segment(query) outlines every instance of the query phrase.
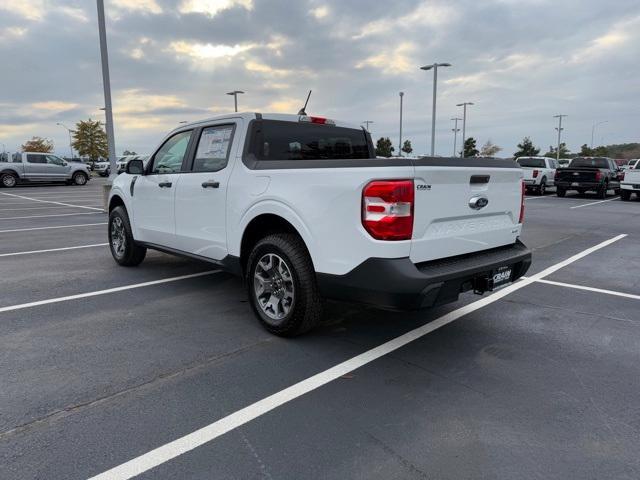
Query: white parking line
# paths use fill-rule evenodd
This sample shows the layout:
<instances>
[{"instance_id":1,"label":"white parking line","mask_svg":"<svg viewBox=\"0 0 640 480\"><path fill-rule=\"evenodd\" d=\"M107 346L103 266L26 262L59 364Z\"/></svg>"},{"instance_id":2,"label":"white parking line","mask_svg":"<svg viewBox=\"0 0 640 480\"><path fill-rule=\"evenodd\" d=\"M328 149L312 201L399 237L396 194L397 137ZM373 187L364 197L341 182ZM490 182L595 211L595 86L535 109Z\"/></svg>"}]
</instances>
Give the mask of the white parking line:
<instances>
[{"instance_id":1,"label":"white parking line","mask_svg":"<svg viewBox=\"0 0 640 480\"><path fill-rule=\"evenodd\" d=\"M25 211L25 210L29 211L33 210L62 209L67 209L77 207L75 206L71 207L63 206L49 206L45 207L32 207L10 208L0 208L0 212L13 211Z\"/></svg>"},{"instance_id":2,"label":"white parking line","mask_svg":"<svg viewBox=\"0 0 640 480\"><path fill-rule=\"evenodd\" d=\"M551 197L539 196L537 197L525 197L525 200L531 200L542 199L549 198Z\"/></svg>"},{"instance_id":3,"label":"white parking line","mask_svg":"<svg viewBox=\"0 0 640 480\"><path fill-rule=\"evenodd\" d=\"M589 206L599 204L614 201L619 199L617 198L613 198L611 199L604 200L588 203L584 204L571 207L569 208L574 209L575 209Z\"/></svg>"},{"instance_id":4,"label":"white parking line","mask_svg":"<svg viewBox=\"0 0 640 480\"><path fill-rule=\"evenodd\" d=\"M526 279L513 284L486 297L451 312L433 321L306 379L252 404L204 427L124 463L92 478L89 480L126 480L149 470L215 439L226 433L239 427L291 401L404 346L462 317L494 302L588 255L627 236L620 235L577 254Z\"/></svg>"},{"instance_id":5,"label":"white parking line","mask_svg":"<svg viewBox=\"0 0 640 480\"><path fill-rule=\"evenodd\" d=\"M65 206L69 206L94 210L104 211L104 208L99 208L84 206L74 205L66 203L53 201L43 200L36 199L24 196L13 194L2 192L0 194L7 196L29 200L37 202L46 203L50 203Z\"/></svg>"},{"instance_id":6,"label":"white parking line","mask_svg":"<svg viewBox=\"0 0 640 480\"><path fill-rule=\"evenodd\" d=\"M39 250L27 251L7 253L0 254L0 257L19 256L24 255L28 255L42 253L55 252L72 250L90 248L108 246L110 244L106 243L99 243L101 244L79 245L81 246L65 247Z\"/></svg>"},{"instance_id":7,"label":"white parking line","mask_svg":"<svg viewBox=\"0 0 640 480\"><path fill-rule=\"evenodd\" d=\"M627 298L638 300L640 300L640 295L637 295L609 290L585 286L554 281L548 280L540 279L535 282L541 283L575 289L605 294Z\"/></svg>"},{"instance_id":8,"label":"white parking line","mask_svg":"<svg viewBox=\"0 0 640 480\"><path fill-rule=\"evenodd\" d=\"M220 272L220 270L212 270L204 272L174 277L117 287L96 291L54 298L38 301L22 304L3 307L0 307L0 313L19 310L44 305L85 298L103 295L156 285L209 275Z\"/></svg>"},{"instance_id":9,"label":"white parking line","mask_svg":"<svg viewBox=\"0 0 640 480\"><path fill-rule=\"evenodd\" d=\"M39 227L27 228L4 230L0 230L0 233L6 233L21 232L30 231L45 230L54 229L73 228L82 227L103 225L107 225L107 222L102 222L100 223L79 224L69 225L55 226Z\"/></svg>"},{"instance_id":10,"label":"white parking line","mask_svg":"<svg viewBox=\"0 0 640 480\"><path fill-rule=\"evenodd\" d=\"M0 221L5 220L12 220L25 219L38 218L61 217L71 216L84 215L91 215L106 214L102 211L100 212L83 212L69 213L61 214L39 215L24 216L12 217L0 217Z\"/></svg>"}]
</instances>

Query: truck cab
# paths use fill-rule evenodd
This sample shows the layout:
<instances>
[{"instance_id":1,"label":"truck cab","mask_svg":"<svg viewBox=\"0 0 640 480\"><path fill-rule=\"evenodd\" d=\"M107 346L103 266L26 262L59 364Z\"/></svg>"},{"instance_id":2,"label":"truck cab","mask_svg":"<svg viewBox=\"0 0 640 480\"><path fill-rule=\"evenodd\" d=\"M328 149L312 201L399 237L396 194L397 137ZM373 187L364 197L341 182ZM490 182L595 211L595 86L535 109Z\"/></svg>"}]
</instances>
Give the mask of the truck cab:
<instances>
[{"instance_id":1,"label":"truck cab","mask_svg":"<svg viewBox=\"0 0 640 480\"><path fill-rule=\"evenodd\" d=\"M84 185L90 180L89 168L85 163L69 162L58 156L50 153L32 152L23 152L4 157L5 161L0 163L0 185L6 188L11 188L20 183L57 182L73 183L77 185Z\"/></svg>"}]
</instances>

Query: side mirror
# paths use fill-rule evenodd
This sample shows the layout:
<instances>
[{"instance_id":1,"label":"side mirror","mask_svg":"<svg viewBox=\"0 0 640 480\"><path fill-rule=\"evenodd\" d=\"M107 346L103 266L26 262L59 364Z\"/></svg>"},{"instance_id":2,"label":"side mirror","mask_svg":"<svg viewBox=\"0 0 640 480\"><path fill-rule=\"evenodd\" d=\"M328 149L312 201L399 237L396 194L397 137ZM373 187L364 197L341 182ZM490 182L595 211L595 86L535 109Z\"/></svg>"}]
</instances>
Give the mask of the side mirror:
<instances>
[{"instance_id":1,"label":"side mirror","mask_svg":"<svg viewBox=\"0 0 640 480\"><path fill-rule=\"evenodd\" d=\"M144 171L144 166L142 160L130 160L127 164L126 169L126 173L133 175L143 175Z\"/></svg>"}]
</instances>

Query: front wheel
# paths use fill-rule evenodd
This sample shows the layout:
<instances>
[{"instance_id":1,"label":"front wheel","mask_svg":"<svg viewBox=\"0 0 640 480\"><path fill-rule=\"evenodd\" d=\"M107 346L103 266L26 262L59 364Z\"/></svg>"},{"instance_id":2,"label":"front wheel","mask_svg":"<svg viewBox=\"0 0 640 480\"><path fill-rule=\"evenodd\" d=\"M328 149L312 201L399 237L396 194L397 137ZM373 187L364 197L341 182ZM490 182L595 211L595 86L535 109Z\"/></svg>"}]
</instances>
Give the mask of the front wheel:
<instances>
[{"instance_id":1,"label":"front wheel","mask_svg":"<svg viewBox=\"0 0 640 480\"><path fill-rule=\"evenodd\" d=\"M78 172L73 175L73 183L76 185L83 186L81 185L86 185L88 178L86 174L82 172Z\"/></svg>"},{"instance_id":2,"label":"front wheel","mask_svg":"<svg viewBox=\"0 0 640 480\"><path fill-rule=\"evenodd\" d=\"M113 209L109 215L109 221L108 234L110 250L115 261L122 266L138 266L145 258L147 249L136 244L133 237L128 215L124 207L118 206Z\"/></svg>"},{"instance_id":3,"label":"front wheel","mask_svg":"<svg viewBox=\"0 0 640 480\"><path fill-rule=\"evenodd\" d=\"M322 312L322 304L318 289L315 273L311 259L304 243L296 234L278 233L263 238L255 245L248 258L245 278L248 294L252 308L263 326L271 333L282 336L296 336L313 328L320 320Z\"/></svg>"},{"instance_id":4,"label":"front wheel","mask_svg":"<svg viewBox=\"0 0 640 480\"><path fill-rule=\"evenodd\" d=\"M5 173L0 176L0 183L3 187L10 188L15 187L17 183L17 178L14 174L10 173Z\"/></svg>"}]
</instances>

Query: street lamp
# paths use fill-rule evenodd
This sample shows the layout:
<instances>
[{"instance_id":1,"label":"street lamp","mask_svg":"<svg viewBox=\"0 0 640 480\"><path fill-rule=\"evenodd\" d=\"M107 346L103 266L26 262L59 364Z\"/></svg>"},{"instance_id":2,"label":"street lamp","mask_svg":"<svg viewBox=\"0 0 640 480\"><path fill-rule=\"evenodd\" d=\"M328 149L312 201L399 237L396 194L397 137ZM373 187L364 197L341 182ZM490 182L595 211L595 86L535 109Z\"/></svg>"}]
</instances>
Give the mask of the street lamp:
<instances>
[{"instance_id":1,"label":"street lamp","mask_svg":"<svg viewBox=\"0 0 640 480\"><path fill-rule=\"evenodd\" d=\"M454 133L454 142L453 153L453 157L456 157L457 141L457 134L460 130L458 127L458 121L463 120L457 117L455 117L451 119L451 120L455 121L455 125L453 129L452 130Z\"/></svg>"},{"instance_id":2,"label":"street lamp","mask_svg":"<svg viewBox=\"0 0 640 480\"><path fill-rule=\"evenodd\" d=\"M234 97L234 100L235 112L238 112L237 96L238 94L242 94L246 93L243 91L235 90L231 92L226 93L228 94L226 95L230 95Z\"/></svg>"},{"instance_id":3,"label":"street lamp","mask_svg":"<svg viewBox=\"0 0 640 480\"><path fill-rule=\"evenodd\" d=\"M557 126L556 129L558 131L556 159L559 163L560 155L561 133L563 131L562 124L562 118L567 116L569 115L560 114L556 115L552 118L558 118L559 122L558 128Z\"/></svg>"},{"instance_id":4,"label":"street lamp","mask_svg":"<svg viewBox=\"0 0 640 480\"><path fill-rule=\"evenodd\" d=\"M365 121L361 122L367 126L365 127L368 132L370 131L369 129L369 125L375 123L374 121L365 120Z\"/></svg>"},{"instance_id":5,"label":"street lamp","mask_svg":"<svg viewBox=\"0 0 640 480\"><path fill-rule=\"evenodd\" d=\"M399 145L398 143L399 151L399 156L402 157L402 139L403 117L403 100L404 92L399 92L400 102L400 118L399 139Z\"/></svg>"},{"instance_id":6,"label":"street lamp","mask_svg":"<svg viewBox=\"0 0 640 480\"><path fill-rule=\"evenodd\" d=\"M463 118L462 139L462 143L463 147L462 148L461 157L464 158L465 156L465 148L464 148L466 137L466 118L467 106L471 106L475 104L472 102L464 102L460 104L455 105L459 107L462 106L463 108Z\"/></svg>"},{"instance_id":7,"label":"street lamp","mask_svg":"<svg viewBox=\"0 0 640 480\"><path fill-rule=\"evenodd\" d=\"M70 129L64 124L60 122L57 122L56 125L61 126L68 131L69 137L70 157L72 160L73 158L72 137L72 130Z\"/></svg>"},{"instance_id":8,"label":"street lamp","mask_svg":"<svg viewBox=\"0 0 640 480\"><path fill-rule=\"evenodd\" d=\"M594 135L596 127L603 124L608 123L608 121L601 121L603 122L594 123L592 127L591 142L591 149L593 149L594 139Z\"/></svg>"},{"instance_id":9,"label":"street lamp","mask_svg":"<svg viewBox=\"0 0 640 480\"><path fill-rule=\"evenodd\" d=\"M438 67L449 67L452 65L449 63L434 63L434 64L421 67L419 69L427 71L433 69L434 74L433 85L432 119L431 146L431 157L435 156L435 134L436 112L436 106L437 84L437 73Z\"/></svg>"}]
</instances>

